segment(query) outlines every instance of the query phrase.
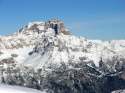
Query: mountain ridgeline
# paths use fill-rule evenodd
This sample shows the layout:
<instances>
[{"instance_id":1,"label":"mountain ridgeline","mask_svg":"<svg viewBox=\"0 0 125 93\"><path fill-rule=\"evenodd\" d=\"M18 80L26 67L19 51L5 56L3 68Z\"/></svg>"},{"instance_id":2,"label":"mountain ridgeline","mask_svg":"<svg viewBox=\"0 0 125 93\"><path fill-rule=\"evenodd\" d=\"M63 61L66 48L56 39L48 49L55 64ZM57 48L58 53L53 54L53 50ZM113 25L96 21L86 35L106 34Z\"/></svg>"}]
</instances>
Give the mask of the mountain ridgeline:
<instances>
[{"instance_id":1,"label":"mountain ridgeline","mask_svg":"<svg viewBox=\"0 0 125 93\"><path fill-rule=\"evenodd\" d=\"M67 29L62 21L55 19L53 19L46 22L31 22L27 25L23 27L13 34L6 36L0 36L0 83L23 86L37 89L42 91L46 91L48 93L113 93L124 93L125 85L125 40L114 40L110 41L92 40L87 39L83 37L77 37L71 34L71 32Z\"/></svg>"}]
</instances>

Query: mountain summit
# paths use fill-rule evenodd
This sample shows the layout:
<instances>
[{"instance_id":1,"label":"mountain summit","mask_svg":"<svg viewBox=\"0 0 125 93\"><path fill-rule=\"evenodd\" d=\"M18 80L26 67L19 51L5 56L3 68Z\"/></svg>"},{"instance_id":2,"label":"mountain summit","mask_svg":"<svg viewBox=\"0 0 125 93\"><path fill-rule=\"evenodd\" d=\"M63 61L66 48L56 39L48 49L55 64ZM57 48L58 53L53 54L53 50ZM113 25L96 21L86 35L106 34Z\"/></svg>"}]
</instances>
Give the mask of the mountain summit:
<instances>
[{"instance_id":1,"label":"mountain summit","mask_svg":"<svg viewBox=\"0 0 125 93\"><path fill-rule=\"evenodd\" d=\"M11 35L7 36L1 36L0 39L0 58L1 74L2 72L1 78L1 82L9 83L11 82L12 84L13 77L14 79L19 76L20 79L24 79L22 85L21 81L15 84L20 85L31 87L35 87L29 85L29 82L25 81L29 78L24 78L25 72L29 73L33 73L33 76L38 71L40 76L48 80L49 76L55 80L54 84L58 84L63 87L63 83L59 82L62 80L67 86L68 87L69 85L69 90L61 90L58 85L58 92L54 89L54 93L83 93L84 89L83 87L87 87L86 91L92 88L90 87L85 85L84 86L80 83L79 79L84 84L85 84L85 79L89 79L86 83L90 83L94 84L98 83L98 86L96 86L96 90L91 90L96 92L85 92L86 93L108 93L114 90L115 89L121 89L125 88L124 86L125 82L124 80L125 78L124 72L125 68L125 40L114 40L110 41L92 40L87 39L83 37L77 37L71 34L62 21L55 19L44 22L32 22L27 25L23 27L17 32ZM109 90L104 90L106 91L102 92L103 89L108 88L107 86L109 81L108 82L109 77L114 79L110 83L114 82L113 89L109 86ZM72 81L71 78L78 79L79 85L78 84L79 89L77 89L75 85L72 85L73 82L76 83L76 81ZM65 79L69 79L70 76L70 78L69 83L65 82ZM115 84L119 81L123 81L121 85L119 84ZM41 82L43 81L38 81L40 82L36 82L40 85L39 87L41 88ZM29 72L27 71L31 71L31 69L35 70L36 72ZM48 81L47 85L44 86L51 87L48 85L51 81ZM70 85L68 84L71 84L74 90L70 89ZM11 79L6 79L9 77L12 73ZM60 74L63 77L59 77L59 76L59 72L63 74ZM5 73L4 71L8 71L9 68L9 72ZM101 82L105 82L104 86ZM57 86L53 85L52 86L56 88L56 87ZM101 87L102 89L102 90L97 88ZM20 74L17 74L19 70ZM34 86L36 83L35 84L31 81ZM98 80L94 82L93 80ZM54 79L57 78L57 81ZM58 75L56 76L53 75ZM83 75L81 76L78 75ZM42 79L41 77L40 80ZM73 91L78 91L76 92Z\"/></svg>"},{"instance_id":2,"label":"mountain summit","mask_svg":"<svg viewBox=\"0 0 125 93\"><path fill-rule=\"evenodd\" d=\"M65 29L64 23L62 21L55 19L51 19L53 20L50 20L46 22L31 22L27 25L18 30L19 31L13 34L8 36L4 36L0 37L0 47L1 49L6 48L4 49L15 48L19 48L25 46L31 45L36 42L34 41L37 40L36 38L41 35L47 34L47 33L49 34L50 33L54 35L55 36L60 34L69 35L70 35L70 33L66 27Z\"/></svg>"},{"instance_id":3,"label":"mountain summit","mask_svg":"<svg viewBox=\"0 0 125 93\"><path fill-rule=\"evenodd\" d=\"M50 20L46 22L32 22L27 25L21 29L20 28L19 33L24 33L24 34L28 33L26 34L35 33L41 34L40 33L48 31L48 29L50 29L54 30L55 35L60 34L58 33L68 34L66 35L70 34L66 28L65 28L64 24L61 20L55 19L51 19L53 20Z\"/></svg>"}]
</instances>

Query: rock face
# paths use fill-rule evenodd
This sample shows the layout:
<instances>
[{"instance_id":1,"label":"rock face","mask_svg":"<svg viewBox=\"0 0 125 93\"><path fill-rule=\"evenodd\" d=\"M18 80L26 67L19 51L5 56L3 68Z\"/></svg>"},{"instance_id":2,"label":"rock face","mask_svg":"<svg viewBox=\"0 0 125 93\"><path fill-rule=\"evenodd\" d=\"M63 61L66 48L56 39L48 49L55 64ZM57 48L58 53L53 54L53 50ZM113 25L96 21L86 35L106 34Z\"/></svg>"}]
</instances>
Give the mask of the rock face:
<instances>
[{"instance_id":1,"label":"rock face","mask_svg":"<svg viewBox=\"0 0 125 93\"><path fill-rule=\"evenodd\" d=\"M55 20L50 20L46 22L34 22L30 23L22 28L17 32L11 35L7 36L1 36L0 39L0 79L1 83L25 86L35 88L41 90L45 90L49 93L110 93L116 90L125 89L125 40L114 40L110 41L92 40L87 39L83 37L78 37L74 36L67 30L62 21L54 19Z\"/></svg>"},{"instance_id":2,"label":"rock face","mask_svg":"<svg viewBox=\"0 0 125 93\"><path fill-rule=\"evenodd\" d=\"M50 28L54 30L55 34L59 34L60 33L67 34L65 33L69 34L67 33L71 34L70 33L65 27L63 22L57 19L54 19L50 20L46 22L33 22L28 24L28 25L18 31L21 32L26 33L26 31L29 35L29 32L35 32L39 34L43 32L45 32Z\"/></svg>"},{"instance_id":3,"label":"rock face","mask_svg":"<svg viewBox=\"0 0 125 93\"><path fill-rule=\"evenodd\" d=\"M46 22L32 22L25 26L20 29L19 30L19 31L11 35L7 36L1 36L0 39L0 49L10 49L21 48L25 46L33 46L36 42L37 39L38 41L38 37L39 37L45 33L53 33L56 37L56 35L62 33L60 34L70 35L70 33L65 27L63 22L59 20L55 19L54 20L50 20Z\"/></svg>"}]
</instances>

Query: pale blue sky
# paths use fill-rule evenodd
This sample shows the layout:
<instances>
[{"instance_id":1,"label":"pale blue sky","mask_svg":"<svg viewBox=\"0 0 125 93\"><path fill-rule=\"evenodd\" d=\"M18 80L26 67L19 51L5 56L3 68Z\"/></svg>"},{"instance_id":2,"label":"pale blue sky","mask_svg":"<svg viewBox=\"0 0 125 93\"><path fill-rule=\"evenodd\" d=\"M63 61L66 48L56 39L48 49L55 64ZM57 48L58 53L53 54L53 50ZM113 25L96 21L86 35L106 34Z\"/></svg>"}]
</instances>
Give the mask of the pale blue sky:
<instances>
[{"instance_id":1,"label":"pale blue sky","mask_svg":"<svg viewBox=\"0 0 125 93\"><path fill-rule=\"evenodd\" d=\"M125 39L125 0L0 0L0 35L6 35L12 33L16 31L21 27L31 21L42 21L47 20L53 18L58 18L64 21L66 25L70 29L72 33L78 36L83 36L92 39L101 39L105 40L118 39Z\"/></svg>"}]
</instances>

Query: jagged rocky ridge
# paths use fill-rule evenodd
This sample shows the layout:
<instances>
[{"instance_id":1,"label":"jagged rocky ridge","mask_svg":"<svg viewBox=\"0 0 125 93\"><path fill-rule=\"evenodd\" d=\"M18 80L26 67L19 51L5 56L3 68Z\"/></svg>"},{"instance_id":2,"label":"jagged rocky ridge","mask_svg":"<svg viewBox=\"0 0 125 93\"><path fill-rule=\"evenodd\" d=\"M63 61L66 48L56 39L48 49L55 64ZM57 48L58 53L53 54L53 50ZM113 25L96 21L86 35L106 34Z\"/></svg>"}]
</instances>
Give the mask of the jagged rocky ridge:
<instances>
[{"instance_id":1,"label":"jagged rocky ridge","mask_svg":"<svg viewBox=\"0 0 125 93\"><path fill-rule=\"evenodd\" d=\"M7 36L1 36L0 39L0 77L1 83L5 83L9 84L18 85L35 88L41 90L45 90L49 93L110 93L113 91L121 89L125 89L125 40L102 41L100 40L89 40L83 37L75 37L67 30L62 21L53 19L55 20L50 20L46 22L33 22L23 27L17 32L11 35Z\"/></svg>"}]
</instances>

